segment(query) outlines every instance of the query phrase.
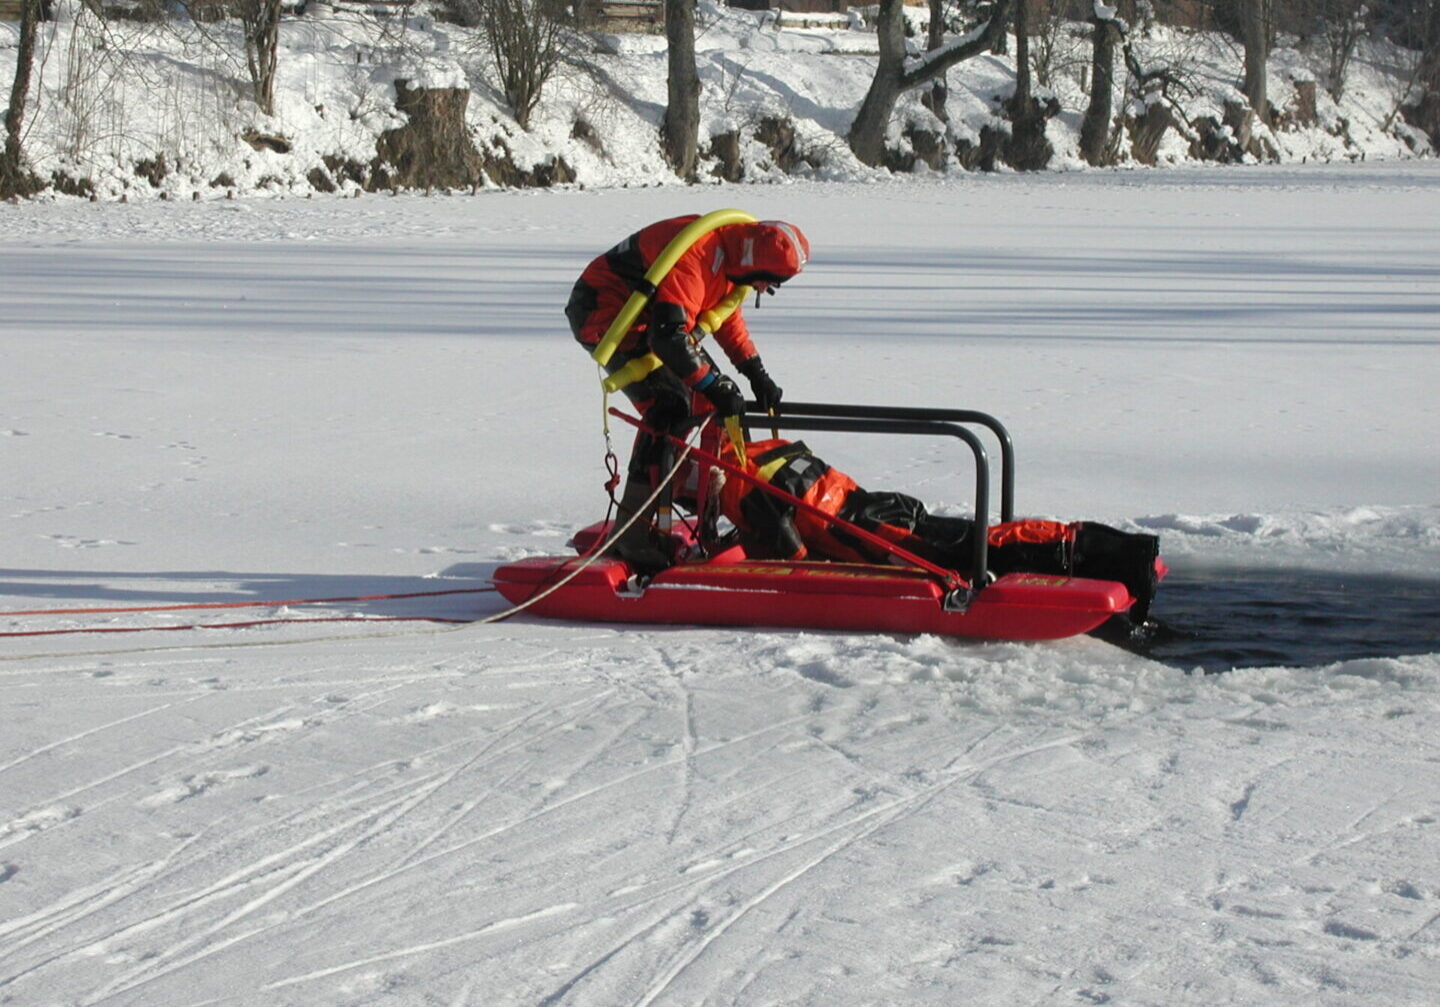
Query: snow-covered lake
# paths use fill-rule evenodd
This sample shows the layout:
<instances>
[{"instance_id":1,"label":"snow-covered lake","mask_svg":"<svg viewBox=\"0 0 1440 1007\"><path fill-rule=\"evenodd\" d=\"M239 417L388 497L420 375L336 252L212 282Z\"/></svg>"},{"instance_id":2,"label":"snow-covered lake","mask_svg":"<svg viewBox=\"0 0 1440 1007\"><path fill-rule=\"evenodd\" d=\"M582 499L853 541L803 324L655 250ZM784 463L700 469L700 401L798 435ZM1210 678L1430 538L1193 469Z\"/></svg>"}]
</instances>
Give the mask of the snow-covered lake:
<instances>
[{"instance_id":1,"label":"snow-covered lake","mask_svg":"<svg viewBox=\"0 0 1440 1007\"><path fill-rule=\"evenodd\" d=\"M501 1004L1434 1003L1440 974L1440 645L1394 656L1194 676L1087 637L1043 646L849 634L552 624L523 617L494 625L350 622L0 637L0 1001L18 1004ZM484 579L497 562L563 549L567 534L604 513L601 395L560 314L571 282L591 256L651 219L731 205L800 224L816 252L809 270L749 317L769 369L795 400L976 407L1006 421L1019 449L1019 512L1155 531L1177 575L1236 570L1397 577L1440 596L1440 164L969 176L947 181L231 202L0 206L0 634L370 616L472 618L501 610ZM906 490L939 507L968 507L968 465L952 446L813 434L816 451L873 488ZM89 613L83 610L467 591L369 603Z\"/></svg>"}]
</instances>

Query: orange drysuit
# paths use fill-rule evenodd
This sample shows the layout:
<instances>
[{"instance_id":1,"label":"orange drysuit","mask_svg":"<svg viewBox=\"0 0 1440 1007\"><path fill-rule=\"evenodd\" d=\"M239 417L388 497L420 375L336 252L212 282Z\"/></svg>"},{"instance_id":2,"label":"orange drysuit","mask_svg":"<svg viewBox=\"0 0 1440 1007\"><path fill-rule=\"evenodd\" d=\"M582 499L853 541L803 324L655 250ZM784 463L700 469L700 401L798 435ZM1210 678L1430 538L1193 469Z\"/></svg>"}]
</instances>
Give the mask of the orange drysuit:
<instances>
[{"instance_id":1,"label":"orange drysuit","mask_svg":"<svg viewBox=\"0 0 1440 1007\"><path fill-rule=\"evenodd\" d=\"M741 284L770 291L803 270L809 256L809 243L799 228L779 220L725 224L700 236L653 287L645 275L673 238L699 216L687 215L653 223L628 237L587 265L573 288L565 310L574 336L589 353L597 345L634 292L650 294L649 307L623 336L606 367L612 374L638 357L653 353L665 365L623 389L651 429L677 433L682 422L713 407L723 416L744 412L744 404L734 380L722 374L701 343L707 332L697 324L701 315L720 306ZM712 333L731 363L747 378L756 397L767 408L778 405L782 392L766 371L748 331L743 311L737 307ZM655 468L660 442L645 432L638 434L630 465L630 476L639 479Z\"/></svg>"},{"instance_id":2,"label":"orange drysuit","mask_svg":"<svg viewBox=\"0 0 1440 1007\"><path fill-rule=\"evenodd\" d=\"M751 474L831 516L838 517L926 559L971 576L973 520L930 515L921 501L901 493L866 491L847 475L814 456L802 442L767 440L746 445ZM1030 519L997 524L987 528L988 572L997 575L1021 571L1070 575L1122 582L1135 600L1129 616L1137 624L1145 619L1157 584L1158 539L1152 535L1123 532L1099 523ZM719 498L720 513L735 525L748 553L755 558L824 560L875 563L893 559L882 548L733 475L725 480Z\"/></svg>"}]
</instances>

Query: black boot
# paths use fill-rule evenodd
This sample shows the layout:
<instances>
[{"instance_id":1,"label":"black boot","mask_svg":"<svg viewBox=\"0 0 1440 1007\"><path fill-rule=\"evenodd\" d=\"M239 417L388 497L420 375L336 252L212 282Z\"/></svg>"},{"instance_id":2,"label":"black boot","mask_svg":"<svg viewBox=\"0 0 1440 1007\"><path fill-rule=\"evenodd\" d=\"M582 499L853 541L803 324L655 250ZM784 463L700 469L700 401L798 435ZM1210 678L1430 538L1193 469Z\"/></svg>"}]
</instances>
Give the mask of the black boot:
<instances>
[{"instance_id":1,"label":"black boot","mask_svg":"<svg viewBox=\"0 0 1440 1007\"><path fill-rule=\"evenodd\" d=\"M648 577L672 565L673 559L657 540L651 522L654 513L652 504L649 512L643 514L609 545L605 554L622 560L628 564L635 573ZM646 483L629 479L617 508L617 527L623 525L639 512L653 489Z\"/></svg>"}]
</instances>

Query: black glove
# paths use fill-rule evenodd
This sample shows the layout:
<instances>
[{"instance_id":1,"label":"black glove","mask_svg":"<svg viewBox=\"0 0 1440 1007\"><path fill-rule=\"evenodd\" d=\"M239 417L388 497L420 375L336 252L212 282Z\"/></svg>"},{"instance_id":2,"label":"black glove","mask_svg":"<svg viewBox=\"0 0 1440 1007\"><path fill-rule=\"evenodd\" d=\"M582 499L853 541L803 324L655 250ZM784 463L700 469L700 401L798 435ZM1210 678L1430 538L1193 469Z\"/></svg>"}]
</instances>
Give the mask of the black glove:
<instances>
[{"instance_id":1,"label":"black glove","mask_svg":"<svg viewBox=\"0 0 1440 1007\"><path fill-rule=\"evenodd\" d=\"M714 406L717 414L722 420L731 416L743 416L745 412L745 403L738 387L732 379L722 374L717 376L702 388L698 389Z\"/></svg>"},{"instance_id":2,"label":"black glove","mask_svg":"<svg viewBox=\"0 0 1440 1007\"><path fill-rule=\"evenodd\" d=\"M756 399L761 408L768 412L777 409L783 397L783 391L768 374L759 356L753 356L738 366L738 370L747 378Z\"/></svg>"}]
</instances>

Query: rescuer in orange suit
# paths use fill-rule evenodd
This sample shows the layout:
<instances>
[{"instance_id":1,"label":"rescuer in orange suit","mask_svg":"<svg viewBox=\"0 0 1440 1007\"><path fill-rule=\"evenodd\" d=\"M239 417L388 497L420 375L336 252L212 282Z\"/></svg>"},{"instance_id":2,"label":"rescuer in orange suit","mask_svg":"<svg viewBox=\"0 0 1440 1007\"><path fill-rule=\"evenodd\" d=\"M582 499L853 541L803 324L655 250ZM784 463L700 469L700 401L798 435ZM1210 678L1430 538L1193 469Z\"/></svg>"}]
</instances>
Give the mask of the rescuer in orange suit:
<instances>
[{"instance_id":1,"label":"rescuer in orange suit","mask_svg":"<svg viewBox=\"0 0 1440 1007\"><path fill-rule=\"evenodd\" d=\"M689 417L712 409L721 418L743 414L745 401L734 380L722 372L701 343L706 333L698 323L702 314L718 307L742 284L769 293L802 271L809 257L809 242L799 228L782 220L725 224L699 237L655 286L647 309L620 342L606 369L611 375L639 357L652 353L665 365L622 389L640 411L646 426L661 433L678 432ZM633 292L651 292L645 274L670 241L699 215L687 215L650 224L591 261L576 282L565 310L574 336L588 352L593 351ZM760 407L769 410L781 403L782 390L769 375L752 341L742 311L737 307L712 333L728 360L747 380ZM623 524L652 493L662 452L662 439L642 430L634 444L617 516ZM611 548L642 572L652 572L669 564L669 557L651 537L649 523L639 519Z\"/></svg>"},{"instance_id":2,"label":"rescuer in orange suit","mask_svg":"<svg viewBox=\"0 0 1440 1007\"><path fill-rule=\"evenodd\" d=\"M811 453L803 442L770 440L748 443L749 473L829 515L838 517L930 561L971 576L974 522L966 518L931 515L920 500L897 492L871 492ZM1144 622L1156 589L1158 540L1154 535L1127 533L1096 522L1062 522L1032 519L992 525L987 532L989 572L998 575L1014 572L1050 573L1117 581L1125 585L1135 601L1128 615L1134 625ZM719 512L734 524L748 555L753 558L883 563L892 559L884 550L735 476L728 476L719 492Z\"/></svg>"}]
</instances>

